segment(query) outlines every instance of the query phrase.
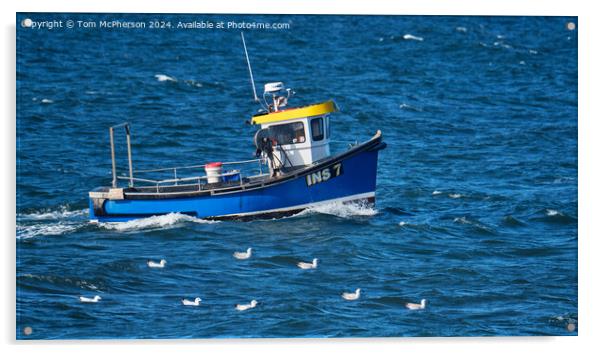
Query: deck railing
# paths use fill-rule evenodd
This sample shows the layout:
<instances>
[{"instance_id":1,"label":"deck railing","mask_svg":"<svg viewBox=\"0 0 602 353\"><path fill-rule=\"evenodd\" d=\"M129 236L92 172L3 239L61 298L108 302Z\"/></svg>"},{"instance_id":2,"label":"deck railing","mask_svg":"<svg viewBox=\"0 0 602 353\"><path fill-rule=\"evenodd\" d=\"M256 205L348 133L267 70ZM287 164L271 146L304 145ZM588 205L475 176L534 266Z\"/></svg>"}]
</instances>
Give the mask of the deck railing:
<instances>
[{"instance_id":1,"label":"deck railing","mask_svg":"<svg viewBox=\"0 0 602 353\"><path fill-rule=\"evenodd\" d=\"M134 170L132 163L131 138L131 133L129 124L127 122L112 126L109 128L112 170L112 187L116 189L118 180L128 180L128 187L134 187L135 182L151 184L155 184L157 191L162 184L184 185L192 185L190 184L179 184L194 181L201 189L201 185L207 183L207 176L203 175L184 177L179 176L190 170L199 169L199 173L205 173L205 164L175 167L162 168L142 170ZM117 174L114 139L114 130L124 127L126 137L128 161L128 176L123 175L119 176ZM264 175L262 164L267 164L265 158L253 159L240 161L222 162L222 166L239 166L250 165L254 163L258 163L258 174L245 176L249 178L259 177ZM140 177L141 174L157 173L171 171L173 178L165 179L154 179L147 177ZM226 171L223 173L215 175L213 177L221 177L234 175L238 173L231 171ZM243 173L240 169L240 181L242 184Z\"/></svg>"},{"instance_id":2,"label":"deck railing","mask_svg":"<svg viewBox=\"0 0 602 353\"><path fill-rule=\"evenodd\" d=\"M170 184L174 186L181 185L198 185L199 191L205 183L206 185L208 177L206 175L202 175L187 177L178 177L178 174L182 175L184 170L200 169L200 172L205 172L205 164L201 164L199 165L182 166L140 170L133 170L129 176L117 176L114 178L121 180L127 180L130 187L133 187L135 182L150 184L154 184L158 192L160 187L166 184ZM263 158L249 160L226 162L222 162L223 166L228 165L226 166L248 165L248 164L257 163L258 167L258 173L254 175L249 175L250 178L256 177L264 175L262 165L267 161ZM173 178L165 179L157 179L143 178L134 175L164 172L171 171L173 174ZM243 174L239 171L233 171L231 170L211 176L221 178L238 174L240 174L239 182L242 184Z\"/></svg>"}]
</instances>

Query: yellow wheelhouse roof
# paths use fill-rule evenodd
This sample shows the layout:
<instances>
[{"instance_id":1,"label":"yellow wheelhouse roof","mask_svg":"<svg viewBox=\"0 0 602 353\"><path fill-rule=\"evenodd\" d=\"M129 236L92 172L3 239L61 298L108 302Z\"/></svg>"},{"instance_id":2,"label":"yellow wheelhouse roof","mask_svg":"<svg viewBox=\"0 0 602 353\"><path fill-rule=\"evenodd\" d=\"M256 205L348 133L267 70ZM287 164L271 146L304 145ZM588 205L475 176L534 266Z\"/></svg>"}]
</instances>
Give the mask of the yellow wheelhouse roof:
<instances>
[{"instance_id":1,"label":"yellow wheelhouse roof","mask_svg":"<svg viewBox=\"0 0 602 353\"><path fill-rule=\"evenodd\" d=\"M262 115L254 116L251 121L252 124L262 124L281 121L314 116L321 115L337 111L337 108L333 100L307 106L283 110Z\"/></svg>"}]
</instances>

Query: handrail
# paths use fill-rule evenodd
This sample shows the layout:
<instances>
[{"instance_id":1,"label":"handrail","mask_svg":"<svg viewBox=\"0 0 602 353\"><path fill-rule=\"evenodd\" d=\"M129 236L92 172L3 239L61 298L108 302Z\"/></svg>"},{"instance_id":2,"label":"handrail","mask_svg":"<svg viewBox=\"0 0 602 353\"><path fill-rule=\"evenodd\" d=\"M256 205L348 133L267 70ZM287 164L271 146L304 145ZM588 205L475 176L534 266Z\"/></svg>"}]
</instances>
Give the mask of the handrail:
<instances>
[{"instance_id":1,"label":"handrail","mask_svg":"<svg viewBox=\"0 0 602 353\"><path fill-rule=\"evenodd\" d=\"M171 167L154 169L142 170L135 170L134 173L145 173L152 172L167 171L171 171L181 169L187 169L204 168L206 164L201 164L203 165L196 165L176 167ZM239 161L227 162L222 162L222 165L230 165L243 164L257 162L261 162L265 161L265 158L258 158L260 159L255 159Z\"/></svg>"},{"instance_id":2,"label":"handrail","mask_svg":"<svg viewBox=\"0 0 602 353\"><path fill-rule=\"evenodd\" d=\"M180 178L157 180L141 178L132 178L124 176L117 176L117 179L124 180L130 180L156 184L172 183L176 183L180 181L205 180L209 177L205 176L199 176ZM214 176L219 177L234 175L240 174L236 172L229 171L229 172L219 174Z\"/></svg>"},{"instance_id":3,"label":"handrail","mask_svg":"<svg viewBox=\"0 0 602 353\"><path fill-rule=\"evenodd\" d=\"M161 181L159 181L150 179L138 178L133 177L133 178L122 176L117 176L116 179L123 180L130 180L143 182L152 183L156 184L157 183Z\"/></svg>"}]
</instances>

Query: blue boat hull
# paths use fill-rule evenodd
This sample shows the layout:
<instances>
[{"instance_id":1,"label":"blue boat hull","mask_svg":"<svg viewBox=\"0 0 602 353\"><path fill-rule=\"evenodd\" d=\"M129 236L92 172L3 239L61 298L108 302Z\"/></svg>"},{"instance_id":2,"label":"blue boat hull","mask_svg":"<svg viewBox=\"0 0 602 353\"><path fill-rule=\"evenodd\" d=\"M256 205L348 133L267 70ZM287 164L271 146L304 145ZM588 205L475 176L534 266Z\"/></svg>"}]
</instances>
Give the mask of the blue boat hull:
<instances>
[{"instance_id":1,"label":"blue boat hull","mask_svg":"<svg viewBox=\"0 0 602 353\"><path fill-rule=\"evenodd\" d=\"M260 187L231 191L217 192L206 195L196 196L186 195L173 197L143 198L138 195L125 193L125 199L119 200L110 199L96 200L90 197L90 220L102 222L117 222L172 213L179 213L207 219L241 219L270 218L294 214L310 207L329 202L350 202L366 200L372 203L375 201L376 178L378 151L387 145L379 141L372 140L353 149L352 153L345 153L331 158L324 162L300 172L292 177L278 178Z\"/></svg>"}]
</instances>

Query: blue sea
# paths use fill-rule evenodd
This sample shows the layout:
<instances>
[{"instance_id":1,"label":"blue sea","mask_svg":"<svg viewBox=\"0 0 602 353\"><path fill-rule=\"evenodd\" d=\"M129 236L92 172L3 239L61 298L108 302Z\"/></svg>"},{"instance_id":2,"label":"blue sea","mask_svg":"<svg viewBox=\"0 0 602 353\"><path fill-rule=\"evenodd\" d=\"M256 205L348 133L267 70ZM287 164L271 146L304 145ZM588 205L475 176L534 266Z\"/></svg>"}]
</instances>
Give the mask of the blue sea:
<instances>
[{"instance_id":1,"label":"blue sea","mask_svg":"<svg viewBox=\"0 0 602 353\"><path fill-rule=\"evenodd\" d=\"M29 339L450 336L578 335L577 208L577 72L578 25L575 17L195 15L79 14L18 13L17 18L17 93L16 338ZM244 124L260 107L254 103L239 28L177 28L178 22L278 23L279 29L246 28L244 32L258 90L267 82L282 81L297 92L291 103L299 105L334 99L342 112L332 115L333 152L343 152L350 144L367 140L380 128L388 148L380 152L375 207L329 204L284 219L255 221L207 221L176 214L118 224L89 224L86 193L95 187L111 185L111 166L108 126L127 121L131 124L134 169L141 169L253 158L255 127ZM116 135L119 174L127 173L123 135ZM145 28L100 27L101 21L145 22ZM319 258L317 270L299 270L295 263ZM253 247L253 256L244 262L233 258L232 253ZM425 310L407 311L405 303L427 299ZM340 294L361 288L360 300L344 301ZM168 260L164 269L149 269L147 260ZM181 299L203 298L199 307L182 306ZM101 296L99 303L79 303L78 296ZM256 308L240 312L234 306L258 300Z\"/></svg>"}]
</instances>

